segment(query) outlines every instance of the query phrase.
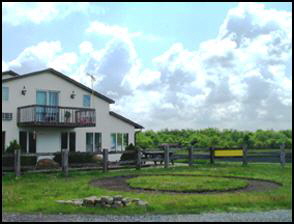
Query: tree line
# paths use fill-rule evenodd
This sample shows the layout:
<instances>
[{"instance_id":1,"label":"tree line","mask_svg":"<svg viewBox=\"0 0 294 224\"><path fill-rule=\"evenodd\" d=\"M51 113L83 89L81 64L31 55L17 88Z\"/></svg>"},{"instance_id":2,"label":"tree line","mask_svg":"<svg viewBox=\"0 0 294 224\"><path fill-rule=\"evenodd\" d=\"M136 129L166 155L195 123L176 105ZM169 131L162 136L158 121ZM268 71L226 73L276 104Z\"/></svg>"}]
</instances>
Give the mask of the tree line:
<instances>
[{"instance_id":1,"label":"tree line","mask_svg":"<svg viewBox=\"0 0 294 224\"><path fill-rule=\"evenodd\" d=\"M245 144L252 148L279 148L280 144L284 143L286 148L292 148L292 130L267 130L245 131L241 131L237 130L229 129L220 130L216 128L205 128L207 129L195 130L190 129L174 130L170 130L166 129L157 131L149 130L144 131L136 134L136 145L144 149L149 148L158 148L162 144L168 143L169 144L177 144L183 146L193 145L197 147L220 147L224 148L231 147L240 147Z\"/></svg>"}]
</instances>

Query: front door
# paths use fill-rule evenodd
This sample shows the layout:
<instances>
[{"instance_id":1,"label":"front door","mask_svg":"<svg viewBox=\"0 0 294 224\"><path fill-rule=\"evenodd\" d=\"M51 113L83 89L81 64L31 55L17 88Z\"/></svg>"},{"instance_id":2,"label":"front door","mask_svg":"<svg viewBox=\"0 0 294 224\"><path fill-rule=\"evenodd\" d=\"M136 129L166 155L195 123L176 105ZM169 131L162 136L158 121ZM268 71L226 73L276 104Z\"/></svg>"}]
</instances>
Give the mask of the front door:
<instances>
[{"instance_id":1,"label":"front door","mask_svg":"<svg viewBox=\"0 0 294 224\"><path fill-rule=\"evenodd\" d=\"M63 149L67 149L68 147L68 133L66 132L62 132L61 135L61 151Z\"/></svg>"},{"instance_id":2,"label":"front door","mask_svg":"<svg viewBox=\"0 0 294 224\"><path fill-rule=\"evenodd\" d=\"M71 152L75 152L76 148L75 150L76 146L76 133L74 132L70 132L69 139L69 151Z\"/></svg>"},{"instance_id":3,"label":"front door","mask_svg":"<svg viewBox=\"0 0 294 224\"><path fill-rule=\"evenodd\" d=\"M26 153L27 151L27 132L23 131L20 131L19 134L19 142L21 147L21 151L22 153Z\"/></svg>"},{"instance_id":4,"label":"front door","mask_svg":"<svg viewBox=\"0 0 294 224\"><path fill-rule=\"evenodd\" d=\"M36 153L36 139L37 135L32 132L29 132L29 153Z\"/></svg>"}]
</instances>

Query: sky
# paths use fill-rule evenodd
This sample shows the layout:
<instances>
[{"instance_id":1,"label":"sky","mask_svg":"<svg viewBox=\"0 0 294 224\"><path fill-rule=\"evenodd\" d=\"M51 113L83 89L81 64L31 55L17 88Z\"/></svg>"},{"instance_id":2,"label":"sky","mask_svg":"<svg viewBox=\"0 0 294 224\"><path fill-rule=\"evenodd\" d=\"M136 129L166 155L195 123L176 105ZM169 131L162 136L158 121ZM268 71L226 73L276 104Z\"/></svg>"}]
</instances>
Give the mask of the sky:
<instances>
[{"instance_id":1,"label":"sky","mask_svg":"<svg viewBox=\"0 0 294 224\"><path fill-rule=\"evenodd\" d=\"M142 125L147 129L159 130L164 129L201 129L209 127L223 129L252 130L263 129L292 129L292 3L233 3L205 3L195 2L151 3L147 2L133 3L56 3L10 3L2 3L2 71L11 70L23 74L51 67L91 88L91 81L87 73L95 75L94 89L116 101L110 106L112 110Z\"/></svg>"}]
</instances>

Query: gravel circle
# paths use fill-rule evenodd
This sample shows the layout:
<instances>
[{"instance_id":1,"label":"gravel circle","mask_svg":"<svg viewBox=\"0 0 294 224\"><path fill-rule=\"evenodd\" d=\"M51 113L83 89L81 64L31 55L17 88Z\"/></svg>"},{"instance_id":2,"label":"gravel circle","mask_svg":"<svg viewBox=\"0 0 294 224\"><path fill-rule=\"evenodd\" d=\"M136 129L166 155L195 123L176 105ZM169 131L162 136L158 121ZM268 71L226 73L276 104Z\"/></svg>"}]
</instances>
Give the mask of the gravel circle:
<instances>
[{"instance_id":1,"label":"gravel circle","mask_svg":"<svg viewBox=\"0 0 294 224\"><path fill-rule=\"evenodd\" d=\"M273 211L262 212L228 213L209 213L188 215L148 215L128 216L106 215L103 216L99 215L54 215L32 214L18 214L2 213L2 222L292 222L292 210L275 210Z\"/></svg>"},{"instance_id":2,"label":"gravel circle","mask_svg":"<svg viewBox=\"0 0 294 224\"><path fill-rule=\"evenodd\" d=\"M149 176L147 175L133 175L131 176L121 176L109 177L100 179L96 179L89 182L91 186L104 188L110 190L119 191L123 191L141 193L150 193L157 194L155 193L163 194L161 193L176 194L210 194L225 193L246 192L253 191L258 192L271 190L278 187L282 186L282 184L272 181L255 179L242 177L228 176L207 176L210 177L218 177L247 180L249 184L245 187L242 187L237 189L223 190L214 190L200 191L194 190L196 191L185 192L165 190L158 190L150 189L134 188L130 187L126 180L132 178L142 176ZM156 176L196 176L194 177L200 176L202 177L207 175L201 175L177 174L159 175ZM153 173L151 176L155 176Z\"/></svg>"}]
</instances>

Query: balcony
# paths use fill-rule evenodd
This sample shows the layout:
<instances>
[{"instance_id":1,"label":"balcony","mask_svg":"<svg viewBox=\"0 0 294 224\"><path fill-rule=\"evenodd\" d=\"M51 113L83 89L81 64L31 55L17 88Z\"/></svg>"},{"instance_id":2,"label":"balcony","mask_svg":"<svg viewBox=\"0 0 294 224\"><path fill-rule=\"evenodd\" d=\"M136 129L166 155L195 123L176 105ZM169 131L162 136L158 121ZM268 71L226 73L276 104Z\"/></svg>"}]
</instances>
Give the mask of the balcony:
<instances>
[{"instance_id":1,"label":"balcony","mask_svg":"<svg viewBox=\"0 0 294 224\"><path fill-rule=\"evenodd\" d=\"M17 118L17 122L18 126L23 127L53 127L66 128L87 127L94 127L96 124L95 113L95 109L86 108L66 107L57 106L37 105L27 105L29 106L18 107Z\"/></svg>"}]
</instances>

